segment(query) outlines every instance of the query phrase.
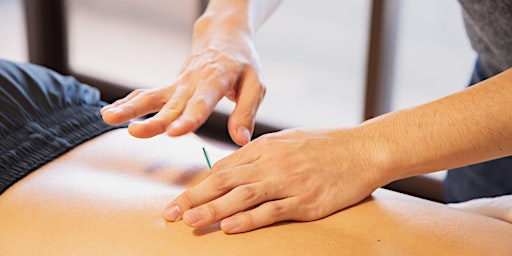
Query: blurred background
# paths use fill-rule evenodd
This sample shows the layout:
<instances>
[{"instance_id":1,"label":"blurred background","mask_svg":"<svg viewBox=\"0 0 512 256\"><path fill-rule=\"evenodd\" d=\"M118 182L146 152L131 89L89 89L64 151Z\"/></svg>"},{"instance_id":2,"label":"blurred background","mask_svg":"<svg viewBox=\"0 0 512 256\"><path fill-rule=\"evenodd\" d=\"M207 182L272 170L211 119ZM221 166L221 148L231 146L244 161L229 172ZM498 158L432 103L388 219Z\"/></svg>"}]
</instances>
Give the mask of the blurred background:
<instances>
[{"instance_id":1,"label":"blurred background","mask_svg":"<svg viewBox=\"0 0 512 256\"><path fill-rule=\"evenodd\" d=\"M331 125L351 126L363 121L363 104L369 28L370 0L319 0L315 1L294 0L284 2L257 34L256 43L264 71L268 92L258 116L258 120L281 127ZM141 88L165 85L172 83L188 52L193 22L199 14L200 2L187 0L67 0L70 67L75 71L134 88ZM463 88L468 81L475 56L466 38L459 6L456 1L436 0L423 0L409 1L401 0L400 5L397 45L393 78L392 109L401 109L432 100ZM23 4L23 0L0 0L0 58L22 61L28 60ZM226 100L217 108L223 112L229 112L233 105Z\"/></svg>"},{"instance_id":2,"label":"blurred background","mask_svg":"<svg viewBox=\"0 0 512 256\"><path fill-rule=\"evenodd\" d=\"M280 128L303 126L353 126L363 121L366 74L367 69L371 6L371 0L308 0L285 1L277 11L258 32L255 40L262 64L268 91L258 115L258 121ZM166 85L172 83L188 53L193 23L200 13L201 0L67 0L66 5L69 67L73 73L79 73L133 89ZM435 0L397 0L396 48L393 57L390 91L391 110L406 108L438 98L464 88L468 82L475 56L465 35L461 11L457 1ZM0 58L24 62L28 61L27 35L25 25L25 13L22 0L0 0ZM234 105L224 99L216 109L221 113L229 114ZM443 174L436 174L440 180Z\"/></svg>"}]
</instances>

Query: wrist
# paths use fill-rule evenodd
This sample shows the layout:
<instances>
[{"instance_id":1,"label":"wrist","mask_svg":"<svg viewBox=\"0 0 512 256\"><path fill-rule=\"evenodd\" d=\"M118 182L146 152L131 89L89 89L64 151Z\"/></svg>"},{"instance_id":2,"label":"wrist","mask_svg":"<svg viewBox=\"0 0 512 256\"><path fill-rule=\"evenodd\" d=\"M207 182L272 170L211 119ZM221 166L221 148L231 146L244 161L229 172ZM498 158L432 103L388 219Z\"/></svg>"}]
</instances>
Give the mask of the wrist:
<instances>
[{"instance_id":1,"label":"wrist","mask_svg":"<svg viewBox=\"0 0 512 256\"><path fill-rule=\"evenodd\" d=\"M209 13L205 13L195 22L193 31L192 46L193 53L197 51L201 52L207 49L214 49L220 51L228 51L244 49L243 45L252 42L252 36L246 23L238 17L224 13L222 13L221 17L215 16Z\"/></svg>"},{"instance_id":2,"label":"wrist","mask_svg":"<svg viewBox=\"0 0 512 256\"><path fill-rule=\"evenodd\" d=\"M208 6L204 13L195 22L193 30L194 35L216 34L223 33L221 34L245 33L251 35L248 10L247 6L239 6L242 5L247 5L246 1L241 1L212 1Z\"/></svg>"},{"instance_id":3,"label":"wrist","mask_svg":"<svg viewBox=\"0 0 512 256\"><path fill-rule=\"evenodd\" d=\"M361 177L364 177L368 186L376 189L400 178L399 173L394 170L393 159L388 147L385 142L380 137L363 127L356 127L348 129L343 129L336 132L336 136L342 151L342 158L347 159L352 166L351 167L361 172Z\"/></svg>"}]
</instances>

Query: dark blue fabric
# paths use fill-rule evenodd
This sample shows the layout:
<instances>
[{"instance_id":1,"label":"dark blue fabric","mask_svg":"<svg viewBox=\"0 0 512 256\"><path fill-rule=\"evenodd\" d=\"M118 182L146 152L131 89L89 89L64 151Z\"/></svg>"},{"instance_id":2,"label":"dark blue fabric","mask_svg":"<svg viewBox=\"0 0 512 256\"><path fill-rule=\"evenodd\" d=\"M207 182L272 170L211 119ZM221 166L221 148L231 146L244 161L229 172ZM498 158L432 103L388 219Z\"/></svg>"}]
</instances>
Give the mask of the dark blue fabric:
<instances>
[{"instance_id":1,"label":"dark blue fabric","mask_svg":"<svg viewBox=\"0 0 512 256\"><path fill-rule=\"evenodd\" d=\"M30 64L23 64L0 60L0 194L16 182L34 170L87 140L102 133L115 128L105 124L101 118L98 110L106 103L100 102L100 95L98 89L79 83L75 78L63 76L45 68Z\"/></svg>"},{"instance_id":2,"label":"dark blue fabric","mask_svg":"<svg viewBox=\"0 0 512 256\"><path fill-rule=\"evenodd\" d=\"M448 171L444 186L445 198L447 202L452 203L465 201L477 198L491 197L508 194L512 194L512 156L463 167L454 169ZM479 59L477 59L470 83L470 86L497 74L490 72L482 67Z\"/></svg>"}]
</instances>

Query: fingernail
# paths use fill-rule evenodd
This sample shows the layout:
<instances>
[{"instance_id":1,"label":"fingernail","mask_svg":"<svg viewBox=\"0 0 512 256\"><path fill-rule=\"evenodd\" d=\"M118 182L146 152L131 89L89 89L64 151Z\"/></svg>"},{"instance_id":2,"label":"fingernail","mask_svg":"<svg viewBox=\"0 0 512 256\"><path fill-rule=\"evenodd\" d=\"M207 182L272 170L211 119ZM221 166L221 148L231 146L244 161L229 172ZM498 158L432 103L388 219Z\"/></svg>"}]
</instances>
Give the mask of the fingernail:
<instances>
[{"instance_id":1,"label":"fingernail","mask_svg":"<svg viewBox=\"0 0 512 256\"><path fill-rule=\"evenodd\" d=\"M238 135L239 137L243 137L243 139L244 139L246 143L250 141L251 137L251 135L248 129L244 127L239 127L238 130Z\"/></svg>"},{"instance_id":2,"label":"fingernail","mask_svg":"<svg viewBox=\"0 0 512 256\"><path fill-rule=\"evenodd\" d=\"M167 209L167 210L165 213L165 218L169 221L176 221L180 219L180 209L178 205L175 205L171 207Z\"/></svg>"},{"instance_id":3,"label":"fingernail","mask_svg":"<svg viewBox=\"0 0 512 256\"><path fill-rule=\"evenodd\" d=\"M197 209L191 209L193 210L186 211L183 216L184 221L189 225L193 226L196 223L202 220L202 216L199 210Z\"/></svg>"},{"instance_id":4,"label":"fingernail","mask_svg":"<svg viewBox=\"0 0 512 256\"><path fill-rule=\"evenodd\" d=\"M220 226L223 231L229 233L235 232L238 225L236 221L232 219L226 219L221 222Z\"/></svg>"}]
</instances>

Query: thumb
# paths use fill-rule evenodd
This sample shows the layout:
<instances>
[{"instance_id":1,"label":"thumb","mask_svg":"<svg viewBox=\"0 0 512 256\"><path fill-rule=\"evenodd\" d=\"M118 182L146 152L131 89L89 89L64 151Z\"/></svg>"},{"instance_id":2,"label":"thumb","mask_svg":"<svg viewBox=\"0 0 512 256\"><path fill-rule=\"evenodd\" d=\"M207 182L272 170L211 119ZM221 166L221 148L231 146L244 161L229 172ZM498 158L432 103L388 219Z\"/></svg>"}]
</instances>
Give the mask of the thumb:
<instances>
[{"instance_id":1,"label":"thumb","mask_svg":"<svg viewBox=\"0 0 512 256\"><path fill-rule=\"evenodd\" d=\"M235 143L241 146L247 144L251 139L254 129L256 114L265 94L266 89L259 78L259 75L254 72L254 70L250 69L244 75L244 77L239 85L239 89L237 93L236 106L228 121L228 130L231 137Z\"/></svg>"}]
</instances>

